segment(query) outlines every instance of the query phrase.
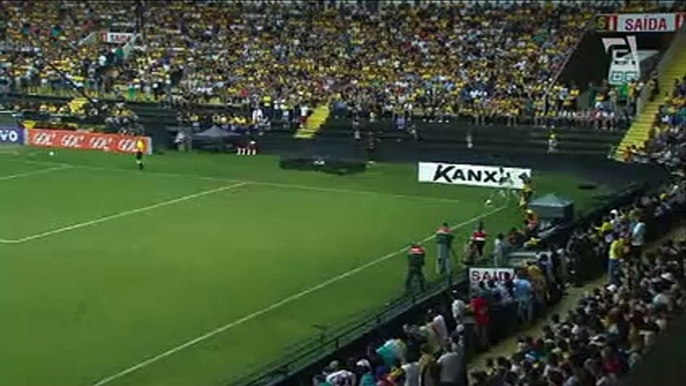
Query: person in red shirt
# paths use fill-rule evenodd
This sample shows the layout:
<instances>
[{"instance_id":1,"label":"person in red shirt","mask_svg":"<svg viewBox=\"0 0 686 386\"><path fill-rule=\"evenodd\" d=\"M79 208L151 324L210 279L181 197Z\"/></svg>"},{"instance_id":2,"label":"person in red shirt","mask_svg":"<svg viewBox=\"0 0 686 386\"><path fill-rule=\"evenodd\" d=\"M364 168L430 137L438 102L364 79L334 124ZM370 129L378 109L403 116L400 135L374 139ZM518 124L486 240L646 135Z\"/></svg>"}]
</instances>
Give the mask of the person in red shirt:
<instances>
[{"instance_id":1,"label":"person in red shirt","mask_svg":"<svg viewBox=\"0 0 686 386\"><path fill-rule=\"evenodd\" d=\"M477 338L479 342L479 345L482 350L486 350L490 345L490 341L488 331L490 324L490 310L487 302L485 298L479 295L474 295L471 300L469 307L473 314Z\"/></svg>"},{"instance_id":2,"label":"person in red shirt","mask_svg":"<svg viewBox=\"0 0 686 386\"><path fill-rule=\"evenodd\" d=\"M472 235L472 242L473 242L477 252L478 258L482 258L483 256L484 247L486 243L487 237L487 233L483 222L479 222L479 224L475 230Z\"/></svg>"}]
</instances>

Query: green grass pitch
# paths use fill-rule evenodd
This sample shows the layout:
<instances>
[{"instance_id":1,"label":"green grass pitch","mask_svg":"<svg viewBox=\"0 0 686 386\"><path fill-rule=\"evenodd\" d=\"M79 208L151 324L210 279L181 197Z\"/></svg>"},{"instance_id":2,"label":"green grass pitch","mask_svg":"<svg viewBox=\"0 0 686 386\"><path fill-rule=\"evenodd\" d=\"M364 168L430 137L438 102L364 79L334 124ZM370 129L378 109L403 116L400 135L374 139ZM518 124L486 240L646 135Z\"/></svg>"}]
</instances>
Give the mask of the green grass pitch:
<instances>
[{"instance_id":1,"label":"green grass pitch","mask_svg":"<svg viewBox=\"0 0 686 386\"><path fill-rule=\"evenodd\" d=\"M514 199L508 203L498 198L492 207L484 206L489 189L417 184L415 164L379 164L360 175L338 176L278 169L278 159L272 156L240 157L230 155L174 154L151 156L146 171L137 171L132 157L105 153L57 151L53 157L46 151L25 150L0 153L0 364L0 386L91 386L95 385L198 386L222 385L276 358L293 345L318 333L314 325L336 326L401 294L405 269L404 248L412 241L427 240L443 220L457 226L458 249L481 217L492 235L519 223L521 215ZM535 174L537 193L556 192L577 201L577 208L593 206L593 197L574 188L579 181L572 176ZM434 269L434 244L428 240L430 274Z\"/></svg>"}]
</instances>

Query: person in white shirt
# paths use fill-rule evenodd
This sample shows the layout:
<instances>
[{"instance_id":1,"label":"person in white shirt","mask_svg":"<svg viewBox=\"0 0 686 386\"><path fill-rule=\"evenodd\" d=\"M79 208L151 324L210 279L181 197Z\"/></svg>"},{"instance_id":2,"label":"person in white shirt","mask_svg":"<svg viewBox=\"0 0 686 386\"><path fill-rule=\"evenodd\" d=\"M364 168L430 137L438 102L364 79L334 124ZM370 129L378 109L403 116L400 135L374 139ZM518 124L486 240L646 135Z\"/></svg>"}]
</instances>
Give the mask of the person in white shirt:
<instances>
[{"instance_id":1,"label":"person in white shirt","mask_svg":"<svg viewBox=\"0 0 686 386\"><path fill-rule=\"evenodd\" d=\"M634 260L640 259L643 249L645 243L645 239L646 227L644 222L640 219L638 219L631 229L631 253Z\"/></svg>"},{"instance_id":2,"label":"person in white shirt","mask_svg":"<svg viewBox=\"0 0 686 386\"><path fill-rule=\"evenodd\" d=\"M432 329L434 330L440 342L441 347L446 347L449 342L449 334L445 318L440 314L430 310L429 315L432 317L431 324Z\"/></svg>"},{"instance_id":3,"label":"person in white shirt","mask_svg":"<svg viewBox=\"0 0 686 386\"><path fill-rule=\"evenodd\" d=\"M440 384L447 386L467 386L467 381L466 360L463 345L456 345L439 357L437 362L440 368Z\"/></svg>"},{"instance_id":4,"label":"person in white shirt","mask_svg":"<svg viewBox=\"0 0 686 386\"><path fill-rule=\"evenodd\" d=\"M258 124L262 119L263 117L263 113L262 109L258 107L259 108L254 109L252 113L252 121L254 124Z\"/></svg>"},{"instance_id":5,"label":"person in white shirt","mask_svg":"<svg viewBox=\"0 0 686 386\"><path fill-rule=\"evenodd\" d=\"M401 367L404 373L404 382L403 386L420 386L420 372L419 365L417 361L413 361L403 364Z\"/></svg>"}]
</instances>

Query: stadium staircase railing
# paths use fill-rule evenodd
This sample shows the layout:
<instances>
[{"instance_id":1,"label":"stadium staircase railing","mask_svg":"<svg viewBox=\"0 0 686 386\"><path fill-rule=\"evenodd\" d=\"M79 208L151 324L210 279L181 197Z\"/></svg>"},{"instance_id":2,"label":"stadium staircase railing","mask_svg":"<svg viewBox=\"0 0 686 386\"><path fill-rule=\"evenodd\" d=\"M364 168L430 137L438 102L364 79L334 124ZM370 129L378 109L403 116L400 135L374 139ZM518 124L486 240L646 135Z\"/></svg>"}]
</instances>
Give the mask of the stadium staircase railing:
<instances>
[{"instance_id":1,"label":"stadium staircase railing","mask_svg":"<svg viewBox=\"0 0 686 386\"><path fill-rule=\"evenodd\" d=\"M643 106L642 110L615 150L614 158L619 161L624 161L625 156L627 149L633 146L640 149L649 138L657 115L660 107L664 100L664 94L654 97L654 100L648 100L638 104ZM665 54L658 66L658 83L661 90L669 90L674 79L681 79L686 71L686 28L682 28ZM650 90L641 96L646 99L650 92Z\"/></svg>"},{"instance_id":2,"label":"stadium staircase railing","mask_svg":"<svg viewBox=\"0 0 686 386\"><path fill-rule=\"evenodd\" d=\"M312 139L317 133L330 116L330 112L329 103L324 103L326 104L321 105L314 109L313 113L309 116L302 128L296 131L294 137L300 139Z\"/></svg>"}]
</instances>

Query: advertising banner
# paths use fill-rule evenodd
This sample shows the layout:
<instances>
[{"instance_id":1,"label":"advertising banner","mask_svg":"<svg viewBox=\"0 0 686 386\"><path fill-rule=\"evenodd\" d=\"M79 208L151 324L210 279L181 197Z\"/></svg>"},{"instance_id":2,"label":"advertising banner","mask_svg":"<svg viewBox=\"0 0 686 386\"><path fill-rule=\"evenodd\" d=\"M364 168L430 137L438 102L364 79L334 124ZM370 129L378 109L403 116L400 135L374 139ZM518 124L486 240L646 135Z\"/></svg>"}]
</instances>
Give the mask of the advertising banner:
<instances>
[{"instance_id":1,"label":"advertising banner","mask_svg":"<svg viewBox=\"0 0 686 386\"><path fill-rule=\"evenodd\" d=\"M106 32L101 32L101 41L105 43L120 44L128 42L132 38L134 34L132 33L107 32Z\"/></svg>"},{"instance_id":2,"label":"advertising banner","mask_svg":"<svg viewBox=\"0 0 686 386\"><path fill-rule=\"evenodd\" d=\"M524 185L523 180L531 176L531 169L507 167L475 165L424 162L420 162L418 166L418 181L423 182L447 184L502 188L513 189L522 189Z\"/></svg>"},{"instance_id":3,"label":"advertising banner","mask_svg":"<svg viewBox=\"0 0 686 386\"><path fill-rule=\"evenodd\" d=\"M659 13L654 14L612 14L600 15L596 18L597 28L603 31L630 32L673 32L678 30L683 26L686 19L686 13Z\"/></svg>"},{"instance_id":4,"label":"advertising banner","mask_svg":"<svg viewBox=\"0 0 686 386\"><path fill-rule=\"evenodd\" d=\"M513 268L503 268L483 267L485 268L470 267L468 271L470 288L478 288L480 282L487 282L491 280L495 282L503 282L514 279L515 273Z\"/></svg>"},{"instance_id":5,"label":"advertising banner","mask_svg":"<svg viewBox=\"0 0 686 386\"><path fill-rule=\"evenodd\" d=\"M24 145L25 141L25 130L22 128L0 127L0 145L3 144Z\"/></svg>"},{"instance_id":6,"label":"advertising banner","mask_svg":"<svg viewBox=\"0 0 686 386\"><path fill-rule=\"evenodd\" d=\"M37 147L61 148L95 150L123 153L135 153L137 140L142 140L145 146L144 151L147 155L152 153L152 141L150 137L136 136L128 136L116 134L111 134L62 130L31 129L27 131L27 145Z\"/></svg>"},{"instance_id":7,"label":"advertising banner","mask_svg":"<svg viewBox=\"0 0 686 386\"><path fill-rule=\"evenodd\" d=\"M623 37L603 38L602 41L606 52L612 56L608 73L608 80L611 85L618 86L640 78L640 60L636 40L636 36L627 36Z\"/></svg>"}]
</instances>

